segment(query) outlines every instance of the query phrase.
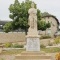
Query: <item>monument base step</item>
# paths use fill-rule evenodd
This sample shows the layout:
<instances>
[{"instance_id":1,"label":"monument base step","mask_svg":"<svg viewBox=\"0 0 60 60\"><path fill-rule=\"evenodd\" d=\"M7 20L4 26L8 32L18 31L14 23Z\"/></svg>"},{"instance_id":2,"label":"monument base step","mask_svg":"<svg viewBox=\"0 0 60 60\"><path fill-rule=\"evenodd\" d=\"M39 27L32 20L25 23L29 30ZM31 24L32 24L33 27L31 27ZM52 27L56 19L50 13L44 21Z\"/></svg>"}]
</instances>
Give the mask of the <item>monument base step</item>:
<instances>
[{"instance_id":1,"label":"monument base step","mask_svg":"<svg viewBox=\"0 0 60 60\"><path fill-rule=\"evenodd\" d=\"M25 51L27 52L22 52L22 53L15 56L15 60L52 60L51 55L48 55L43 52L29 52Z\"/></svg>"},{"instance_id":2,"label":"monument base step","mask_svg":"<svg viewBox=\"0 0 60 60\"><path fill-rule=\"evenodd\" d=\"M20 54L22 55L30 55L28 56L33 55L45 55L45 52L44 51L38 52L40 51L25 51Z\"/></svg>"},{"instance_id":3,"label":"monument base step","mask_svg":"<svg viewBox=\"0 0 60 60\"><path fill-rule=\"evenodd\" d=\"M15 59L18 60L52 60L50 59Z\"/></svg>"}]
</instances>

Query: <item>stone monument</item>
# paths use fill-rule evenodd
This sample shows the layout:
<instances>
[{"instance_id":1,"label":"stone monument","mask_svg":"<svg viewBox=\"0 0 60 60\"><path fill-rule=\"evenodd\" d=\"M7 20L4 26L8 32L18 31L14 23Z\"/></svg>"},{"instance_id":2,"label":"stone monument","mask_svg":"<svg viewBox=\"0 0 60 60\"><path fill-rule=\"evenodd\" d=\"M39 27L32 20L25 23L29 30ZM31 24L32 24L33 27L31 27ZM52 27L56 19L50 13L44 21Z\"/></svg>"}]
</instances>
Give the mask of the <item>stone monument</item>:
<instances>
[{"instance_id":1,"label":"stone monument","mask_svg":"<svg viewBox=\"0 0 60 60\"><path fill-rule=\"evenodd\" d=\"M28 23L30 26L28 30L28 33L26 37L27 44L26 45L26 51L22 52L22 53L15 56L15 60L51 60L51 56L50 55L46 55L45 52L41 52L40 49L40 39L38 38L40 38L38 34L37 25L37 9L34 8L34 2L33 4L32 2L31 7L28 11L29 15L29 19Z\"/></svg>"},{"instance_id":2,"label":"stone monument","mask_svg":"<svg viewBox=\"0 0 60 60\"><path fill-rule=\"evenodd\" d=\"M29 14L28 23L30 27L29 27L27 36L26 37L27 40L26 51L40 51L40 41L37 28L37 9L34 8L34 2L33 4L32 2L31 7L28 11Z\"/></svg>"}]
</instances>

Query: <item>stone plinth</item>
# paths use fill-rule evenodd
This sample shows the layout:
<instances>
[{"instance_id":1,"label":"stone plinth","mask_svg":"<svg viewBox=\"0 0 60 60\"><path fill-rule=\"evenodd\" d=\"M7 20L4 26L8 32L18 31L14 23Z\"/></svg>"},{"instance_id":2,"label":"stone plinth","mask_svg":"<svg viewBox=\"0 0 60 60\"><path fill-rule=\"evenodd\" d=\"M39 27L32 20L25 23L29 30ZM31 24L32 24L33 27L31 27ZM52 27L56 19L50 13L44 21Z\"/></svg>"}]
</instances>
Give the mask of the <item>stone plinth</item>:
<instances>
[{"instance_id":1,"label":"stone plinth","mask_svg":"<svg viewBox=\"0 0 60 60\"><path fill-rule=\"evenodd\" d=\"M39 37L36 37L30 36L26 38L27 43L26 46L26 51L40 51L40 41Z\"/></svg>"}]
</instances>

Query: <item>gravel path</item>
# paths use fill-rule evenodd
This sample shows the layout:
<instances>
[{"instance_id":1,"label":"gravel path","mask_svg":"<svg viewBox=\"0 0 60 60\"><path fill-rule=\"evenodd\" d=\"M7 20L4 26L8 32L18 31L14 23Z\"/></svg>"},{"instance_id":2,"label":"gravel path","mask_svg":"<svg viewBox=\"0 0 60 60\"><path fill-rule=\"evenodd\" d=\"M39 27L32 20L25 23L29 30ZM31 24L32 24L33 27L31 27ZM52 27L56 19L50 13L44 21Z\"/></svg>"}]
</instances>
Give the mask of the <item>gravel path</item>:
<instances>
[{"instance_id":1,"label":"gravel path","mask_svg":"<svg viewBox=\"0 0 60 60\"><path fill-rule=\"evenodd\" d=\"M0 55L0 60L15 60L15 59L14 55Z\"/></svg>"}]
</instances>

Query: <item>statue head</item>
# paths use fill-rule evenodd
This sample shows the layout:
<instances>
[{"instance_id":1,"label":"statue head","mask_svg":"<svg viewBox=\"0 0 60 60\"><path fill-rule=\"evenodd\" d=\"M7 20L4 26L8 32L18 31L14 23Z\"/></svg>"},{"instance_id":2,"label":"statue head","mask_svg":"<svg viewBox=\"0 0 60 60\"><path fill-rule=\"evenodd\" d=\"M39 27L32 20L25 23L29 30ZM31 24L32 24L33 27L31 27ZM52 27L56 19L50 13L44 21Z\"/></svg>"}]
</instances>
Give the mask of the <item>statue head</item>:
<instances>
[{"instance_id":1,"label":"statue head","mask_svg":"<svg viewBox=\"0 0 60 60\"><path fill-rule=\"evenodd\" d=\"M32 1L31 7L34 8L34 3Z\"/></svg>"}]
</instances>

